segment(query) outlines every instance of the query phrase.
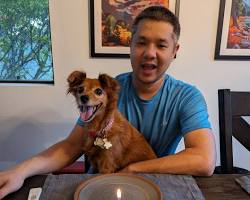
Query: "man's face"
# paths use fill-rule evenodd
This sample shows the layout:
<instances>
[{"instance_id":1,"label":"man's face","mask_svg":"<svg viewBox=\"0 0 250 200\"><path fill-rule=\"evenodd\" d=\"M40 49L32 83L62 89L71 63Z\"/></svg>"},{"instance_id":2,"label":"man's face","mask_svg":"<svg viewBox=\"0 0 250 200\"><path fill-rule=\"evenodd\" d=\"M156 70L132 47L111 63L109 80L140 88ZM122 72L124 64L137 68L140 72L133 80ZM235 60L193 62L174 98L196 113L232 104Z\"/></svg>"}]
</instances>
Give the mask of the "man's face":
<instances>
[{"instance_id":1,"label":"man's face","mask_svg":"<svg viewBox=\"0 0 250 200\"><path fill-rule=\"evenodd\" d=\"M133 36L130 49L131 57L131 62L133 70L133 78L135 82L139 82L145 84L152 84L156 82L161 79L168 68L174 57L179 47L176 43L173 31L173 26L166 22L162 21L146 20L142 20L138 25L137 30Z\"/></svg>"}]
</instances>

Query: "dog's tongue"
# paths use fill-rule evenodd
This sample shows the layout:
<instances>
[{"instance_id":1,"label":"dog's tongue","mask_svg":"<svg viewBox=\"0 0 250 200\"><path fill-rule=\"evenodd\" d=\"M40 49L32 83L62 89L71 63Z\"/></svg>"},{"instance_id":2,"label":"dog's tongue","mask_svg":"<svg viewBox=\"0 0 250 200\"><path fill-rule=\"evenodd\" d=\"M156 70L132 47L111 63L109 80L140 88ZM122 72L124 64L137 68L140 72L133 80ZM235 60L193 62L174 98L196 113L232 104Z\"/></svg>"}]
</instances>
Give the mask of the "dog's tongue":
<instances>
[{"instance_id":1,"label":"dog's tongue","mask_svg":"<svg viewBox=\"0 0 250 200\"><path fill-rule=\"evenodd\" d=\"M87 107L85 111L80 113L80 116L83 121L86 121L92 116L93 112L93 107Z\"/></svg>"}]
</instances>

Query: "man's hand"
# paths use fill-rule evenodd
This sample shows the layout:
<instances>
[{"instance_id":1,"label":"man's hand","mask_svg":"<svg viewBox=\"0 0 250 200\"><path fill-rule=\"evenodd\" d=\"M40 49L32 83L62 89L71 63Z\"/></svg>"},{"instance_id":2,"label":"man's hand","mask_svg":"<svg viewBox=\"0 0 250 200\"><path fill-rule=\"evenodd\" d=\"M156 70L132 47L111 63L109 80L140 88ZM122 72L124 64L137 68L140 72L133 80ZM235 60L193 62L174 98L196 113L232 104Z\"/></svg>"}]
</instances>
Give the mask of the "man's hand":
<instances>
[{"instance_id":1,"label":"man's hand","mask_svg":"<svg viewBox=\"0 0 250 200\"><path fill-rule=\"evenodd\" d=\"M128 165L128 166L117 172L120 173L133 173L130 169L130 165Z\"/></svg>"},{"instance_id":2,"label":"man's hand","mask_svg":"<svg viewBox=\"0 0 250 200\"><path fill-rule=\"evenodd\" d=\"M23 184L25 178L20 175L17 170L13 169L10 170L2 172L0 172L0 199L4 198L7 195L12 192L16 191L21 188L21 187Z\"/></svg>"}]
</instances>

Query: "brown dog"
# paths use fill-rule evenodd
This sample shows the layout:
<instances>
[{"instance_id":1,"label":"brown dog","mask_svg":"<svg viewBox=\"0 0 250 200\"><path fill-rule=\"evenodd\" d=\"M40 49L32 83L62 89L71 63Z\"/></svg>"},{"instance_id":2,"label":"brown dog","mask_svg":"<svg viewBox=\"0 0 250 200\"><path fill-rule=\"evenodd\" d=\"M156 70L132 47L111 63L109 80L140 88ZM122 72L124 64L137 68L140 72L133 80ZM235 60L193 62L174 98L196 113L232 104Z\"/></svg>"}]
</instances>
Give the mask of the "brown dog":
<instances>
[{"instance_id":1,"label":"brown dog","mask_svg":"<svg viewBox=\"0 0 250 200\"><path fill-rule=\"evenodd\" d=\"M150 146L146 141L142 134L137 131L120 113L117 108L117 104L119 88L119 84L116 80L105 74L101 74L98 79L94 79L86 78L86 73L78 71L74 71L69 76L67 80L69 85L68 92L72 94L75 98L80 112L80 116L84 124L83 150L88 157L90 162L99 173L113 173L122 169L131 163L156 158L155 154Z\"/></svg>"}]
</instances>

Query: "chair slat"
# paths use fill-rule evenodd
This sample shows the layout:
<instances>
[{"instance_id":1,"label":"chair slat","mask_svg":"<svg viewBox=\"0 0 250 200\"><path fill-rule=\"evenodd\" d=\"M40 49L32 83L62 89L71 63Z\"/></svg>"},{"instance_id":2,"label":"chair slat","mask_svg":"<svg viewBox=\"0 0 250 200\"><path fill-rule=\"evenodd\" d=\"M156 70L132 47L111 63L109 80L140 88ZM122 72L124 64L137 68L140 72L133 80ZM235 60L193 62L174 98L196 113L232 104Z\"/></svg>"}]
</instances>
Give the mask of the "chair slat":
<instances>
[{"instance_id":1,"label":"chair slat","mask_svg":"<svg viewBox=\"0 0 250 200\"><path fill-rule=\"evenodd\" d=\"M231 92L231 96L232 114L234 116L250 116L250 92Z\"/></svg>"},{"instance_id":2,"label":"chair slat","mask_svg":"<svg viewBox=\"0 0 250 200\"><path fill-rule=\"evenodd\" d=\"M231 124L232 120L231 111L231 101L230 90L220 90L218 91L219 111L219 118L220 138L220 149L221 165L221 169L222 173L232 173L233 171L233 163L232 142L232 128Z\"/></svg>"},{"instance_id":3,"label":"chair slat","mask_svg":"<svg viewBox=\"0 0 250 200\"><path fill-rule=\"evenodd\" d=\"M245 120L240 117L234 117L233 120L233 135L244 147L250 151L250 126Z\"/></svg>"}]
</instances>

